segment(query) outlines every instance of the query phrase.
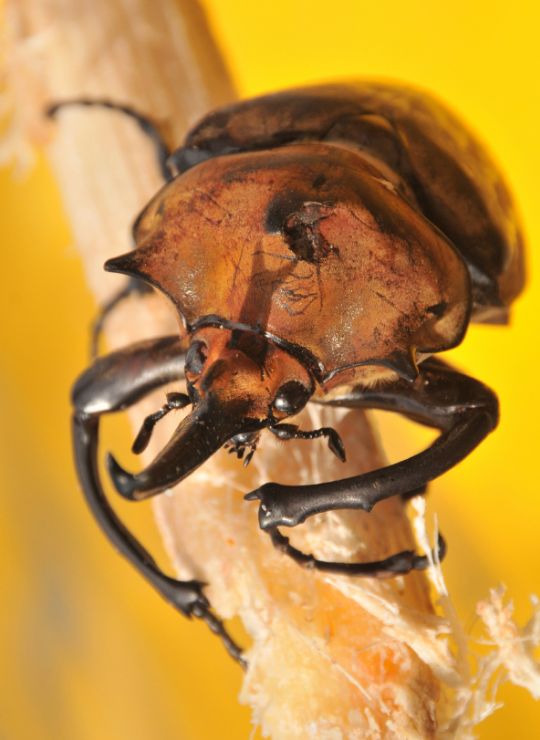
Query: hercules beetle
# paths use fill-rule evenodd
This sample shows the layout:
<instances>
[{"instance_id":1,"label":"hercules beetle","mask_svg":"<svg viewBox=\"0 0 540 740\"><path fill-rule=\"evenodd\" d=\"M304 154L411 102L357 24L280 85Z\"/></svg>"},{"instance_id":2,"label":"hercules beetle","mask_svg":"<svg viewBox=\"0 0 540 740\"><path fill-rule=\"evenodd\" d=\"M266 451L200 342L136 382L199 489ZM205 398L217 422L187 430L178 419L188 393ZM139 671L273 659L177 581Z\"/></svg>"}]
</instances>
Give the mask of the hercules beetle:
<instances>
[{"instance_id":1,"label":"hercules beetle","mask_svg":"<svg viewBox=\"0 0 540 740\"><path fill-rule=\"evenodd\" d=\"M201 617L223 640L230 653L242 662L240 651L211 610L199 581L180 582L166 575L115 515L106 500L98 470L98 436L100 415L124 409L156 388L186 376L187 394L169 393L165 406L146 419L133 449L144 449L155 423L171 409L193 405L161 453L140 474L129 473L110 455L107 468L116 490L128 500L141 500L174 486L225 444L250 458L263 428L283 439L327 436L331 450L344 460L344 449L336 431L326 428L305 433L284 420L298 413L308 401L336 406L393 410L442 432L428 449L404 461L360 476L318 485L290 486L266 483L245 498L260 501L259 523L278 547L298 561L323 570L360 575L389 575L426 567L427 558L408 551L374 563L348 564L320 561L293 548L277 527L297 525L316 513L347 508L369 510L386 497L416 493L471 452L498 423L498 401L491 390L431 356L460 344L470 320L506 323L510 303L523 287L523 244L507 189L483 148L452 114L428 95L393 85L366 82L297 89L241 102L210 113L188 133L184 145L170 154L152 123L132 110L106 101L70 101L116 108L134 117L157 144L166 182L134 224L135 251L107 261L105 269L145 281L171 298L182 322L179 335L142 342L98 359L75 383L73 428L76 465L85 496L105 534L167 600L187 616Z\"/></svg>"}]
</instances>

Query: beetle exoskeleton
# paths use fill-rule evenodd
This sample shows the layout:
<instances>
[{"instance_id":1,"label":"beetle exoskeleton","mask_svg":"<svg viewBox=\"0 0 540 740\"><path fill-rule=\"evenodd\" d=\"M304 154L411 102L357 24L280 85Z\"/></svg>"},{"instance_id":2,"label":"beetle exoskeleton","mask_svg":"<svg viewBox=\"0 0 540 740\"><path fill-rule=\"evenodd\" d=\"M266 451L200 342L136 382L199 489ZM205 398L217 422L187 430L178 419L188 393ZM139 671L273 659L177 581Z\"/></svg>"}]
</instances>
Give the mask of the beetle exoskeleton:
<instances>
[{"instance_id":1,"label":"beetle exoskeleton","mask_svg":"<svg viewBox=\"0 0 540 740\"><path fill-rule=\"evenodd\" d=\"M492 391L432 356L461 343L470 320L506 323L510 303L521 290L524 278L522 241L510 197L499 173L479 143L450 112L428 95L403 87L369 82L292 90L236 104L207 115L186 137L185 145L170 155L164 168L168 181L135 222L135 250L107 262L106 269L143 280L167 294L178 310L180 335L141 343L97 360L78 380L73 390L75 455L80 479L89 504L107 535L167 599L185 614L201 617L221 636L232 655L241 661L241 653L211 610L198 581L180 582L167 576L116 517L106 500L97 465L100 415L122 409L161 385L185 377L188 393L170 393L164 406L146 420L133 448L143 450L158 419L176 407L193 406L155 460L139 473L129 473L110 455L107 463L114 486L124 497L139 501L175 485L225 444L249 462L264 428L282 439L326 437L331 450L344 460L344 446L333 428L305 431L286 421L311 401L339 406L389 409L441 430L441 435L427 450L397 464L334 483L295 487L266 483L245 498L260 501L259 520L276 545L302 564L353 575L387 575L426 567L428 559L407 551L375 563L327 563L294 550L277 527L296 525L315 513L344 508L370 509L386 497L416 493L467 455L498 423L498 403Z\"/></svg>"}]
</instances>

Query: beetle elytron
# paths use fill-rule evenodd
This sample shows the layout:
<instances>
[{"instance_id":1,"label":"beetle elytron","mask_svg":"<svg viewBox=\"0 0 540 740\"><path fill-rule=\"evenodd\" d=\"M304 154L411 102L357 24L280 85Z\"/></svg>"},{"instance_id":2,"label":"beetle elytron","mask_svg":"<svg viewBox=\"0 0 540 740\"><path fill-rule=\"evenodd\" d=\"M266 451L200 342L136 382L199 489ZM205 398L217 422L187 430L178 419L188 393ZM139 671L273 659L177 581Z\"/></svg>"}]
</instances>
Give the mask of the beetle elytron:
<instances>
[{"instance_id":1,"label":"beetle elytron","mask_svg":"<svg viewBox=\"0 0 540 740\"><path fill-rule=\"evenodd\" d=\"M142 342L97 360L75 383L73 431L77 469L86 498L107 536L156 588L185 615L204 619L239 661L242 654L213 613L198 581L181 582L165 575L115 515L106 500L98 471L98 434L101 415L126 408L154 389L185 376L188 394L170 393L164 407L146 420L133 448L144 449L156 421L172 409L193 405L157 458L139 474L129 473L110 455L107 466L116 491L131 501L158 494L182 480L224 444L250 459L263 428L284 439L326 436L331 450L344 460L343 444L333 429L302 431L284 420L300 411L308 401L337 406L393 410L442 431L430 448L402 462L366 474L321 485L289 486L266 483L245 498L260 501L259 522L277 546L302 563L342 573L380 575L426 567L426 558L407 551L376 563L324 563L293 548L277 527L296 525L315 513L355 507L367 511L386 497L413 494L461 460L497 425L498 401L488 388L431 357L460 343L471 320L506 323L510 303L523 287L523 249L511 200L498 172L476 140L436 100L410 89L373 82L298 89L238 103L209 114L188 134L184 145L170 155L158 140L166 183L134 223L135 251L108 261L105 269L138 278L165 292L176 305L181 322L180 335ZM116 108L136 117L134 112L104 101L80 101ZM141 125L158 137L147 120L137 117Z\"/></svg>"}]
</instances>

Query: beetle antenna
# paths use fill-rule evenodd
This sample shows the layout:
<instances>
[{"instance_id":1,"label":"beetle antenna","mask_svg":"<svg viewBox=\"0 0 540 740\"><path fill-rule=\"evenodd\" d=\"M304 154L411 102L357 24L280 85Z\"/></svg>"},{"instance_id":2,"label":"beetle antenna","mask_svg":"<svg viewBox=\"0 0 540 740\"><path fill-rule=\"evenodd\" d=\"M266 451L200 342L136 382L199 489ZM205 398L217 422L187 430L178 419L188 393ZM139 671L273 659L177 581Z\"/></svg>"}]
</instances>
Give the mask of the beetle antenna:
<instances>
[{"instance_id":1,"label":"beetle antenna","mask_svg":"<svg viewBox=\"0 0 540 740\"><path fill-rule=\"evenodd\" d=\"M313 439L321 437L325 437L328 441L328 447L342 463L346 461L346 454L343 442L337 431L331 427L323 427L319 429L308 431L302 431L296 425L290 424L278 424L273 426L269 427L269 431L281 440L302 439Z\"/></svg>"},{"instance_id":2,"label":"beetle antenna","mask_svg":"<svg viewBox=\"0 0 540 740\"><path fill-rule=\"evenodd\" d=\"M190 397L183 393L177 393L173 392L166 395L167 401L159 410L147 416L144 420L132 446L132 452L135 454L140 454L147 448L154 428L158 421L168 414L172 410L184 408L191 403Z\"/></svg>"}]
</instances>

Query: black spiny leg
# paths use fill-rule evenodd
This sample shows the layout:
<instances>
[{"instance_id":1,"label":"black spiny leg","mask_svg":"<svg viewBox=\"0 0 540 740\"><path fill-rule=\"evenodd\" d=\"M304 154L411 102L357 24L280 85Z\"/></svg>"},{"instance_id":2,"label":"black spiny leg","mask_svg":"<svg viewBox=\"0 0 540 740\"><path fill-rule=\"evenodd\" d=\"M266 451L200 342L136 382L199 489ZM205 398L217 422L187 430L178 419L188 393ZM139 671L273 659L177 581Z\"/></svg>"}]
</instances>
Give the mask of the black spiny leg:
<instances>
[{"instance_id":1,"label":"black spiny leg","mask_svg":"<svg viewBox=\"0 0 540 740\"><path fill-rule=\"evenodd\" d=\"M166 337L160 339L141 342L97 360L76 382L72 396L75 409L73 417L73 433L75 460L78 474L86 500L101 529L119 552L128 559L161 595L185 616L201 618L220 639L232 657L244 666L241 650L231 638L221 621L213 613L203 591L204 584L197 580L179 581L166 575L148 552L123 524L107 501L100 478L98 463L99 424L101 415L125 409L156 388L183 377L185 347L178 337ZM177 407L182 403L181 394L174 394L170 407Z\"/></svg>"},{"instance_id":2,"label":"black spiny leg","mask_svg":"<svg viewBox=\"0 0 540 740\"><path fill-rule=\"evenodd\" d=\"M498 423L498 401L493 392L479 382L452 369L437 359L430 359L422 363L419 377L413 382L398 380L378 388L355 387L328 401L326 404L351 408L368 408L395 411L423 424L440 429L442 433L428 449L404 461L358 476L318 485L290 486L268 483L246 496L248 500L260 500L259 521L261 528L272 536L275 544L297 560L311 557L292 551L289 544L275 536L277 526L295 526L314 514L341 509L359 509L369 512L376 503L395 495L404 495L422 488L430 481L446 472L470 453ZM336 572L343 572L343 564L326 563L322 569L329 571L336 565ZM423 562L411 558L412 568ZM389 571L395 573L395 563L391 560ZM376 563L376 569L380 575L381 563ZM393 557L401 560L403 553Z\"/></svg>"},{"instance_id":3,"label":"black spiny leg","mask_svg":"<svg viewBox=\"0 0 540 740\"><path fill-rule=\"evenodd\" d=\"M120 304L126 299L133 295L142 296L153 292L153 288L146 283L136 278L130 278L127 282L125 286L116 293L104 304L100 306L98 314L92 324L90 332L90 359L94 360L98 357L99 342L106 322L109 317Z\"/></svg>"},{"instance_id":4,"label":"black spiny leg","mask_svg":"<svg viewBox=\"0 0 540 740\"><path fill-rule=\"evenodd\" d=\"M131 107L103 99L86 99L82 98L58 102L50 105L46 112L47 116L53 118L63 109L71 107L93 107L104 108L121 114L130 118L136 122L144 133L151 141L155 149L161 173L165 181L169 181L175 176L169 162L171 152L157 126L148 117ZM90 348L90 356L92 360L97 357L99 340L105 323L108 317L123 300L134 294L142 295L153 291L149 285L133 278L108 301L100 309L91 329Z\"/></svg>"},{"instance_id":5,"label":"black spiny leg","mask_svg":"<svg viewBox=\"0 0 540 740\"><path fill-rule=\"evenodd\" d=\"M51 104L46 111L46 115L51 118L54 118L60 110L69 107L98 107L121 113L135 121L141 129L145 135L149 137L155 148L161 172L165 181L169 181L174 177L174 173L169 166L168 162L171 152L157 126L149 117L129 106L125 105L105 99L89 99L82 98L78 99L72 99Z\"/></svg>"},{"instance_id":6,"label":"black spiny leg","mask_svg":"<svg viewBox=\"0 0 540 740\"><path fill-rule=\"evenodd\" d=\"M271 537L273 545L279 550L290 557L301 566L308 567L320 571L352 576L383 577L406 574L413 570L424 570L430 565L430 559L425 555L419 555L412 550L402 551L382 560L360 563L343 563L324 561L317 559L311 554L306 554L291 545L289 539L280 533L277 527L272 527L268 531ZM439 533L438 540L437 553L432 553L432 559L442 561L446 553L446 544L444 538Z\"/></svg>"}]
</instances>

